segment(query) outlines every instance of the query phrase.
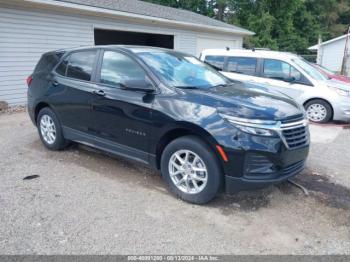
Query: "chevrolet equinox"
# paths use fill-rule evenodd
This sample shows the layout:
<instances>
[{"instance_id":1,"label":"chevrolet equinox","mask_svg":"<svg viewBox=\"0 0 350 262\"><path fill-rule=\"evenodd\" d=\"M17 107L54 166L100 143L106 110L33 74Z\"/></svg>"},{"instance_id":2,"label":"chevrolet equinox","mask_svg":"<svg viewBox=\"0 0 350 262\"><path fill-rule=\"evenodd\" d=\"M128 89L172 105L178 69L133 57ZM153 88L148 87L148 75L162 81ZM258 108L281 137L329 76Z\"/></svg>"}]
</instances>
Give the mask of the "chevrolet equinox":
<instances>
[{"instance_id":1,"label":"chevrolet equinox","mask_svg":"<svg viewBox=\"0 0 350 262\"><path fill-rule=\"evenodd\" d=\"M302 171L309 149L309 132L304 110L298 104L287 97L271 94L252 88L241 82L233 82L193 56L171 50L147 47L127 46L99 46L95 47L60 50L46 53L41 58L32 75L27 78L28 90L28 109L31 120L36 125L42 142L50 150L62 150L72 141L80 143L146 164L160 171L167 185L172 192L185 201L200 204L206 203L215 197L222 188L230 193L262 187L283 181Z\"/></svg>"}]
</instances>

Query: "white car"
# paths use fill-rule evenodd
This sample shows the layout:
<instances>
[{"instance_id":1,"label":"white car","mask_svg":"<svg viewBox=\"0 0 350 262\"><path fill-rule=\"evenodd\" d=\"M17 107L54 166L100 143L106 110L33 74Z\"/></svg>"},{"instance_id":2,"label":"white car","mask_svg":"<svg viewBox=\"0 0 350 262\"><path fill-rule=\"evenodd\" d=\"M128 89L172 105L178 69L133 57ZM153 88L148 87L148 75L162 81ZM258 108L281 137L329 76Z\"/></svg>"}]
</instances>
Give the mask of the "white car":
<instances>
[{"instance_id":1,"label":"white car","mask_svg":"<svg viewBox=\"0 0 350 262\"><path fill-rule=\"evenodd\" d=\"M304 106L307 115L310 121L324 123L332 120L343 121L350 121L350 85L334 80L330 79L317 70L301 57L291 53L260 50L228 49L207 49L202 52L200 59L209 64L221 72L230 79L248 82L263 86L264 89L270 92L279 92L288 95Z\"/></svg>"}]
</instances>

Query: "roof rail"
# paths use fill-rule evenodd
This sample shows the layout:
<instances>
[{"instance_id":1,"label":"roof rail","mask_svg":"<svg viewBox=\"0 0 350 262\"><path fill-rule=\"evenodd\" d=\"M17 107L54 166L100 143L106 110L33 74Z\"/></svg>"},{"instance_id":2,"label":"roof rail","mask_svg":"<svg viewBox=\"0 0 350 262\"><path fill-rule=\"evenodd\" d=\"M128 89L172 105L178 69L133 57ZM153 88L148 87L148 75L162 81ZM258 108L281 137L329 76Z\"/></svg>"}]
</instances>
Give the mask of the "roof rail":
<instances>
[{"instance_id":1,"label":"roof rail","mask_svg":"<svg viewBox=\"0 0 350 262\"><path fill-rule=\"evenodd\" d=\"M271 51L271 49L267 48L254 48L256 47L252 48L252 50L253 52L258 51Z\"/></svg>"}]
</instances>

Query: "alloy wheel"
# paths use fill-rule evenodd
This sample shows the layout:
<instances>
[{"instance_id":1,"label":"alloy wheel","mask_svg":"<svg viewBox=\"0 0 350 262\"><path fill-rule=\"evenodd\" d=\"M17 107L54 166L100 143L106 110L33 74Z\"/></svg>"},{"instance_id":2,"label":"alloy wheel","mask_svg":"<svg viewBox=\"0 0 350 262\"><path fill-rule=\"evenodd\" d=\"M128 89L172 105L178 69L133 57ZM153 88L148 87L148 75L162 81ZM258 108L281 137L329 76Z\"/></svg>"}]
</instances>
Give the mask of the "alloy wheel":
<instances>
[{"instance_id":1,"label":"alloy wheel","mask_svg":"<svg viewBox=\"0 0 350 262\"><path fill-rule=\"evenodd\" d=\"M170 158L168 167L170 176L172 181L177 188L183 192L190 194L198 194L206 187L208 179L208 172L205 164L203 160L195 153L189 150L179 150L174 153Z\"/></svg>"},{"instance_id":2,"label":"alloy wheel","mask_svg":"<svg viewBox=\"0 0 350 262\"><path fill-rule=\"evenodd\" d=\"M45 115L42 116L40 122L40 131L43 138L46 143L50 145L54 144L56 140L56 127L53 120L50 116L45 114Z\"/></svg>"}]
</instances>

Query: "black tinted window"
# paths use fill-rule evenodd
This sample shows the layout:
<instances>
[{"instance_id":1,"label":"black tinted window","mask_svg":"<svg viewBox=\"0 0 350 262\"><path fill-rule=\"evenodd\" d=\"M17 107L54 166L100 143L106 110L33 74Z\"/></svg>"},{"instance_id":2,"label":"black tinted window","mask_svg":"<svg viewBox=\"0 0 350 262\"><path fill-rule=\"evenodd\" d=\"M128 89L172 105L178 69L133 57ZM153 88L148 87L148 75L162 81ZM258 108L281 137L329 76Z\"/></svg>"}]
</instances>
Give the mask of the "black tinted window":
<instances>
[{"instance_id":1,"label":"black tinted window","mask_svg":"<svg viewBox=\"0 0 350 262\"><path fill-rule=\"evenodd\" d=\"M223 70L225 57L223 56L206 56L205 58L205 62L209 64L215 68L219 70Z\"/></svg>"},{"instance_id":2,"label":"black tinted window","mask_svg":"<svg viewBox=\"0 0 350 262\"><path fill-rule=\"evenodd\" d=\"M39 61L34 71L36 73L40 73L51 72L52 69L56 66L63 54L63 53L58 52L60 53L51 53L43 55Z\"/></svg>"},{"instance_id":3,"label":"black tinted window","mask_svg":"<svg viewBox=\"0 0 350 262\"><path fill-rule=\"evenodd\" d=\"M81 52L77 52L70 55L68 65L66 76L69 77L81 80L90 81L91 79L92 69L96 54L96 51L85 51Z\"/></svg>"},{"instance_id":4,"label":"black tinted window","mask_svg":"<svg viewBox=\"0 0 350 262\"><path fill-rule=\"evenodd\" d=\"M68 58L65 58L58 66L56 69L56 73L57 73L63 76L66 76L67 67L68 63Z\"/></svg>"},{"instance_id":5,"label":"black tinted window","mask_svg":"<svg viewBox=\"0 0 350 262\"><path fill-rule=\"evenodd\" d=\"M244 57L229 57L228 60L228 64L227 71L232 72L250 75L254 75L256 74L257 60L256 58Z\"/></svg>"},{"instance_id":6,"label":"black tinted window","mask_svg":"<svg viewBox=\"0 0 350 262\"><path fill-rule=\"evenodd\" d=\"M101 70L101 78L100 82L106 84L116 86L129 80L138 80L136 79L144 80L146 79L146 75L143 69L133 60L129 57L123 54L115 52L110 51L106 51L104 54Z\"/></svg>"}]
</instances>

